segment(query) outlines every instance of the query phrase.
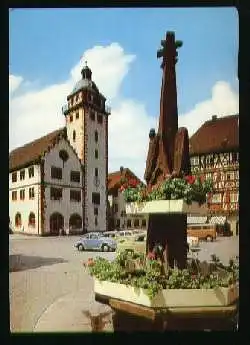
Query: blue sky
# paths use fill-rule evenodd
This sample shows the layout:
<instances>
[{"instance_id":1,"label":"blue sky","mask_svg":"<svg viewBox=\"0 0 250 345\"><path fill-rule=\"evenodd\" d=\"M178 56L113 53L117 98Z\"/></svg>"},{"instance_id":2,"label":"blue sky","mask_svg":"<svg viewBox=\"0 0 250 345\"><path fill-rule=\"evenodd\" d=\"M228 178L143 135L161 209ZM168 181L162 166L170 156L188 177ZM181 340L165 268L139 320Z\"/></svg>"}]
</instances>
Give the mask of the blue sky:
<instances>
[{"instance_id":1,"label":"blue sky","mask_svg":"<svg viewBox=\"0 0 250 345\"><path fill-rule=\"evenodd\" d=\"M79 61L84 52L96 46L106 47L116 42L124 50L124 54L134 56L134 60L129 64L128 71L122 78L117 95L111 100L111 106L119 107L119 103L123 100L130 100L144 105L146 116L153 118L159 115L159 105L161 78L160 62L156 57L156 52L167 31L175 31L176 39L183 40L183 45L179 52L179 60L177 66L178 106L180 117L191 112L199 104L211 99L214 85L219 82L224 83L218 93L224 95L223 85L230 91L233 97L238 94L237 64L238 54L238 14L235 8L187 8L109 9L16 9L10 12L10 74L14 76L20 76L22 80L29 81L33 91L62 83L69 78L70 71ZM94 79L98 71L92 70ZM23 142L18 142L9 146L14 146ZM226 111L230 111L229 106ZM217 114L222 116L227 114Z\"/></svg>"}]
</instances>

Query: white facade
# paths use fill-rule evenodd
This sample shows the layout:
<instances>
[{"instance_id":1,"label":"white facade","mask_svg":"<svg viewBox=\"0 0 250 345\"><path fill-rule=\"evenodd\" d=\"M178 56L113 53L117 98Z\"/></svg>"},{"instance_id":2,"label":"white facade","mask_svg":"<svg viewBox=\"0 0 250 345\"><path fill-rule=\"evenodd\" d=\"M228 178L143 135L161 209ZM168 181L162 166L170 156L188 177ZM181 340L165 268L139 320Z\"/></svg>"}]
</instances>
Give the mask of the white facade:
<instances>
[{"instance_id":1,"label":"white facade","mask_svg":"<svg viewBox=\"0 0 250 345\"><path fill-rule=\"evenodd\" d=\"M22 231L35 234L58 234L58 229L67 230L79 223L79 231L107 231L107 185L108 143L108 114L104 96L100 94L95 84L91 79L91 72L87 66L82 71L82 78L76 85L72 93L67 97L68 103L62 110L65 116L67 136L67 141L63 130L56 131L31 143L20 149L23 159L18 158L18 149L13 151L10 158L12 171L22 164L28 164L30 152L37 159L46 151L42 162L34 167L34 177L29 178L28 171L29 167L25 168L25 179L19 180L20 171L14 171L18 177L17 182L12 182L12 173L10 173L9 192L10 203L9 210L10 221L15 231ZM80 174L80 181L72 181L71 172L75 175ZM66 151L69 159L64 159L66 155L60 155L60 151ZM12 192L17 192L17 200L12 200ZM29 188L34 188L32 196L29 199ZM20 200L20 189L25 194L23 200ZM17 223L15 218L18 212L21 216ZM32 222L29 221L29 216L32 211ZM75 223L71 220L76 218Z\"/></svg>"},{"instance_id":2,"label":"white facade","mask_svg":"<svg viewBox=\"0 0 250 345\"><path fill-rule=\"evenodd\" d=\"M62 215L64 220L63 225L64 229L69 229L69 220L72 215L77 214L82 218L83 201L82 190L82 177L81 164L74 152L72 148L64 138L45 156L44 167L45 197L44 227L44 232L50 232L50 219L53 214L58 213ZM62 188L62 198L59 200L55 200L51 199L51 188ZM60 179L51 178L51 167L62 168L62 178ZM81 201L70 201L70 190L80 191L81 195ZM70 178L71 171L78 171L80 174L80 182L72 182ZM65 163L59 156L60 150L65 150L69 156L68 160Z\"/></svg>"},{"instance_id":3,"label":"white facade","mask_svg":"<svg viewBox=\"0 0 250 345\"><path fill-rule=\"evenodd\" d=\"M32 234L39 234L41 229L40 206L40 183L41 179L40 172L40 165L32 165L22 169L17 170L14 172L9 174L9 216L11 224L14 230ZM29 217L32 212L35 216L35 222L32 224L29 223ZM21 215L21 221L20 225L16 225L16 217L18 213ZM29 168L34 168L34 176L29 177ZM17 182L12 182L12 177L13 173L17 176ZM24 198L22 201L20 198L20 190L24 191ZM24 179L20 180L20 174L21 170L25 175ZM13 192L16 193L17 199L12 201L12 196ZM30 198L29 191L32 187L34 192Z\"/></svg>"},{"instance_id":4,"label":"white facade","mask_svg":"<svg viewBox=\"0 0 250 345\"><path fill-rule=\"evenodd\" d=\"M93 120L89 117L86 117L86 124L87 138L86 142L87 148L87 153L85 169L86 178L85 182L87 195L85 201L85 222L87 231L104 231L107 229L106 218L107 207L106 198L106 183L107 179L106 172L106 167L107 161L105 152L107 136L105 128L105 115L101 114L103 121L102 123L98 123L97 118L97 111L95 115L95 120ZM93 193L98 193L100 196L100 204L93 203L92 197ZM95 142L95 131L98 136L98 140Z\"/></svg>"}]
</instances>

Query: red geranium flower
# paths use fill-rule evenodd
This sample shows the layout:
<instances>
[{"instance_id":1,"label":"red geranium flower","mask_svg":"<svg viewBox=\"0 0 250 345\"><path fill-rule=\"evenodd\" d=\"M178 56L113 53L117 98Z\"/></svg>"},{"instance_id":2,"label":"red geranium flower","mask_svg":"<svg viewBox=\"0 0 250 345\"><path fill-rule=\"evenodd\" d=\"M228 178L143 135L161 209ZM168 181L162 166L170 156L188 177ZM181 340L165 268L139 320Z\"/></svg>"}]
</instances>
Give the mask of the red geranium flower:
<instances>
[{"instance_id":1,"label":"red geranium flower","mask_svg":"<svg viewBox=\"0 0 250 345\"><path fill-rule=\"evenodd\" d=\"M189 175L185 177L185 179L189 184L193 184L194 183L196 178L194 177L196 176L190 175Z\"/></svg>"},{"instance_id":2,"label":"red geranium flower","mask_svg":"<svg viewBox=\"0 0 250 345\"><path fill-rule=\"evenodd\" d=\"M87 262L87 266L89 267L94 265L94 261L93 258L89 258Z\"/></svg>"}]
</instances>

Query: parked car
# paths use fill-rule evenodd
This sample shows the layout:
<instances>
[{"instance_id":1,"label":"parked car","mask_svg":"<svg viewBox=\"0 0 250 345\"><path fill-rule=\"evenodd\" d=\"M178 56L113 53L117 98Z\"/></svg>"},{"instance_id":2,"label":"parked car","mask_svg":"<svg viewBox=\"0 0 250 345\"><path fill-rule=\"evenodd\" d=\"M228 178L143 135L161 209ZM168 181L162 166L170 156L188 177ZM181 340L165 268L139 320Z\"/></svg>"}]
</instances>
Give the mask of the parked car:
<instances>
[{"instance_id":1,"label":"parked car","mask_svg":"<svg viewBox=\"0 0 250 345\"><path fill-rule=\"evenodd\" d=\"M105 231L107 232L103 232L103 236L106 237L115 238L117 235L117 231Z\"/></svg>"},{"instance_id":2,"label":"parked car","mask_svg":"<svg viewBox=\"0 0 250 345\"><path fill-rule=\"evenodd\" d=\"M212 224L191 224L187 226L187 235L193 237L198 237L199 240L203 240L210 241L210 242L216 240L216 226Z\"/></svg>"},{"instance_id":3,"label":"parked car","mask_svg":"<svg viewBox=\"0 0 250 345\"><path fill-rule=\"evenodd\" d=\"M121 237L117 242L117 251L121 251L125 250L128 251L141 252L145 253L146 251L146 234L139 234L141 235L136 235L128 237Z\"/></svg>"},{"instance_id":4,"label":"parked car","mask_svg":"<svg viewBox=\"0 0 250 345\"><path fill-rule=\"evenodd\" d=\"M117 244L115 240L111 238L107 237L105 237L103 233L99 232L91 232L93 233L88 233L84 235L76 242L74 246L80 251L87 250L92 250L111 251L115 251L117 247Z\"/></svg>"},{"instance_id":5,"label":"parked car","mask_svg":"<svg viewBox=\"0 0 250 345\"><path fill-rule=\"evenodd\" d=\"M133 231L131 230L123 230L121 231L117 231L117 238L119 239L121 237L129 237L133 236Z\"/></svg>"}]
</instances>

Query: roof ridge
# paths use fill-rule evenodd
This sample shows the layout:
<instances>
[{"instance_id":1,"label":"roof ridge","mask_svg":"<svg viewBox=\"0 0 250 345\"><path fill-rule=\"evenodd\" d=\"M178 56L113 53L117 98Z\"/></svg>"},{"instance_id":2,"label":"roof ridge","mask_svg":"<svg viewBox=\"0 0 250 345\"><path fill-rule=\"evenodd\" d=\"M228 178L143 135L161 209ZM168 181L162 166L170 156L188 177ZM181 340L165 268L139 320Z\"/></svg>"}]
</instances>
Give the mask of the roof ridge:
<instances>
[{"instance_id":1,"label":"roof ridge","mask_svg":"<svg viewBox=\"0 0 250 345\"><path fill-rule=\"evenodd\" d=\"M55 135L57 131L59 135L60 133L60 132L64 131L66 127L64 127L66 126L62 127L49 133L38 138L29 142L24 145L17 147L10 152L9 155L10 155L16 151L26 147L30 145L34 144L48 136L53 135L53 132Z\"/></svg>"}]
</instances>

